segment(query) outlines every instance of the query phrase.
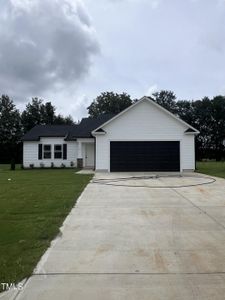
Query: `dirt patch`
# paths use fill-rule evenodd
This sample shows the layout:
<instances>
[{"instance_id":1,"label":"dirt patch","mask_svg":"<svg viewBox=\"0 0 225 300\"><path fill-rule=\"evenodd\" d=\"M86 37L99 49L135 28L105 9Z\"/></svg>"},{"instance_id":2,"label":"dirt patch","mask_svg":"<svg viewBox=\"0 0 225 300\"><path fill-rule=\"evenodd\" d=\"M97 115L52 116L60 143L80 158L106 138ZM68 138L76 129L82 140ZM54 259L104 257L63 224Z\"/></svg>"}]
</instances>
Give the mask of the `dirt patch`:
<instances>
[{"instance_id":1,"label":"dirt patch","mask_svg":"<svg viewBox=\"0 0 225 300\"><path fill-rule=\"evenodd\" d=\"M101 245L101 246L97 248L96 253L96 255L99 255L103 253L107 252L112 249L112 245L106 244L105 245Z\"/></svg>"},{"instance_id":2,"label":"dirt patch","mask_svg":"<svg viewBox=\"0 0 225 300\"><path fill-rule=\"evenodd\" d=\"M148 252L144 251L146 250L140 249L137 251L138 256L145 257L149 256Z\"/></svg>"},{"instance_id":3,"label":"dirt patch","mask_svg":"<svg viewBox=\"0 0 225 300\"><path fill-rule=\"evenodd\" d=\"M157 249L154 253L154 258L157 269L165 271L166 269L167 271L167 265L162 256L158 250Z\"/></svg>"},{"instance_id":4,"label":"dirt patch","mask_svg":"<svg viewBox=\"0 0 225 300\"><path fill-rule=\"evenodd\" d=\"M208 193L201 187L197 187L197 190L201 192L202 193Z\"/></svg>"}]
</instances>

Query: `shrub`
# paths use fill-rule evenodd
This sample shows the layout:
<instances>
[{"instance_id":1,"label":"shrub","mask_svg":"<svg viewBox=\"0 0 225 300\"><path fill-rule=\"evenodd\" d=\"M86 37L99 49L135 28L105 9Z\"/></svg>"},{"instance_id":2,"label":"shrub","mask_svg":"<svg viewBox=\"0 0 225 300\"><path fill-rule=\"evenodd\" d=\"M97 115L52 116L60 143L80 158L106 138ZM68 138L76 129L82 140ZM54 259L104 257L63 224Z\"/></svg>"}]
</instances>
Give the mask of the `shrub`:
<instances>
[{"instance_id":1,"label":"shrub","mask_svg":"<svg viewBox=\"0 0 225 300\"><path fill-rule=\"evenodd\" d=\"M70 163L71 168L72 167L74 167L74 162L72 160Z\"/></svg>"},{"instance_id":2,"label":"shrub","mask_svg":"<svg viewBox=\"0 0 225 300\"><path fill-rule=\"evenodd\" d=\"M34 168L34 164L30 164L29 166L32 170Z\"/></svg>"},{"instance_id":3,"label":"shrub","mask_svg":"<svg viewBox=\"0 0 225 300\"><path fill-rule=\"evenodd\" d=\"M61 166L61 168L65 168L66 167L65 164L62 163Z\"/></svg>"},{"instance_id":4,"label":"shrub","mask_svg":"<svg viewBox=\"0 0 225 300\"><path fill-rule=\"evenodd\" d=\"M51 163L51 167L53 170L54 166L54 163L52 161Z\"/></svg>"},{"instance_id":5,"label":"shrub","mask_svg":"<svg viewBox=\"0 0 225 300\"><path fill-rule=\"evenodd\" d=\"M15 159L13 157L11 160L11 170L15 170Z\"/></svg>"},{"instance_id":6,"label":"shrub","mask_svg":"<svg viewBox=\"0 0 225 300\"><path fill-rule=\"evenodd\" d=\"M40 163L40 168L44 168L45 167L44 163Z\"/></svg>"}]
</instances>

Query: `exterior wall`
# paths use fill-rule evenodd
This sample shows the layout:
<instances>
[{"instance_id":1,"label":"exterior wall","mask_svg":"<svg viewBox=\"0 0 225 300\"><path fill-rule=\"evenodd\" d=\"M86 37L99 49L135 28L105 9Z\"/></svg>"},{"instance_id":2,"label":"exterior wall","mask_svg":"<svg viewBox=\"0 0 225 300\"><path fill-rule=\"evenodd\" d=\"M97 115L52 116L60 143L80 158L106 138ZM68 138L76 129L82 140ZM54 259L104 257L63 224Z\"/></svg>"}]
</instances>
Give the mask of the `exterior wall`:
<instances>
[{"instance_id":1,"label":"exterior wall","mask_svg":"<svg viewBox=\"0 0 225 300\"><path fill-rule=\"evenodd\" d=\"M76 142L64 141L64 138L42 138L37 142L33 142L27 141L23 143L23 164L25 168L29 168L31 163L35 167L39 168L41 163L43 163L45 167L50 167L52 162L53 162L55 167L60 167L62 163L67 167L70 167L70 163L74 161L74 166L76 166L77 160L77 149L78 143ZM38 157L38 144L51 144L52 158L50 159L43 159L39 160ZM56 144L67 144L67 160L59 159L54 159L54 145Z\"/></svg>"},{"instance_id":2,"label":"exterior wall","mask_svg":"<svg viewBox=\"0 0 225 300\"><path fill-rule=\"evenodd\" d=\"M180 141L181 171L185 169L190 170L195 170L195 164L194 141L194 135L185 135L184 131L189 128L184 124L181 123L147 101L143 101L135 106L113 121L102 128L106 131L106 135L96 135L96 170L105 170L110 171L110 141Z\"/></svg>"},{"instance_id":3,"label":"exterior wall","mask_svg":"<svg viewBox=\"0 0 225 300\"><path fill-rule=\"evenodd\" d=\"M194 135L185 135L182 142L182 156L183 154L182 160L183 164L182 169L185 170L195 170L195 139Z\"/></svg>"}]
</instances>

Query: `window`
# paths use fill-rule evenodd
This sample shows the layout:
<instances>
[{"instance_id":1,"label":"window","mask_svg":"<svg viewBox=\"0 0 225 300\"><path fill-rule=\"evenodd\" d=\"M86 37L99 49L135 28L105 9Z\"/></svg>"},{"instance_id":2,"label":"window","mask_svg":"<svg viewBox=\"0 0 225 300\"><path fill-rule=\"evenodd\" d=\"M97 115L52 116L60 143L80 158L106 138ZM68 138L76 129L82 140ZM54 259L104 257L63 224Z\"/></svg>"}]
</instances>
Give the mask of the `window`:
<instances>
[{"instance_id":1,"label":"window","mask_svg":"<svg viewBox=\"0 0 225 300\"><path fill-rule=\"evenodd\" d=\"M54 145L54 158L57 159L61 159L62 157L62 145Z\"/></svg>"},{"instance_id":2,"label":"window","mask_svg":"<svg viewBox=\"0 0 225 300\"><path fill-rule=\"evenodd\" d=\"M44 147L44 152L43 150L44 154L43 158L46 159L51 159L51 145L46 145L42 146Z\"/></svg>"}]
</instances>

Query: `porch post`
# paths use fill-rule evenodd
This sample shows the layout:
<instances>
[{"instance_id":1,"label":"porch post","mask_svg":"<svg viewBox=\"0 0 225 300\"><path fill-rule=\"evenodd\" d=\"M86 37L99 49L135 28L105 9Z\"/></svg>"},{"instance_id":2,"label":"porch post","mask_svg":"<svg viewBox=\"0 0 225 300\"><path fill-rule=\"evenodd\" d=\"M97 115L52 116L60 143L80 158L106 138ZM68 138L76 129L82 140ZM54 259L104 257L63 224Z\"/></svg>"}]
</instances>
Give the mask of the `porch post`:
<instances>
[{"instance_id":1,"label":"porch post","mask_svg":"<svg viewBox=\"0 0 225 300\"><path fill-rule=\"evenodd\" d=\"M80 170L81 169L83 168L83 164L82 151L82 144L79 140L78 143L78 151L77 162L77 166Z\"/></svg>"}]
</instances>

